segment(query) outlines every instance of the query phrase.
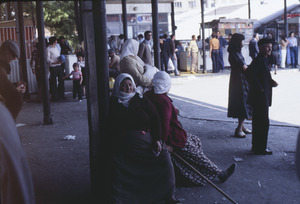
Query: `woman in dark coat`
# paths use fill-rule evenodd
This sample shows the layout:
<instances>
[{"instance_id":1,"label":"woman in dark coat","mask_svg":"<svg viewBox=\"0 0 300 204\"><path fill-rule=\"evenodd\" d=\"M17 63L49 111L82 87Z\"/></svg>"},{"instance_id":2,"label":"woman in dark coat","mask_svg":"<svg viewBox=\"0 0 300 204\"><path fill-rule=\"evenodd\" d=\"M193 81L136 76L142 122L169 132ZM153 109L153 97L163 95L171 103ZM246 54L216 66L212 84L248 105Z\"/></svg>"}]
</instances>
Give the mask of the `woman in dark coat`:
<instances>
[{"instance_id":1,"label":"woman in dark coat","mask_svg":"<svg viewBox=\"0 0 300 204\"><path fill-rule=\"evenodd\" d=\"M238 118L238 125L235 131L235 137L245 138L247 134L253 133L249 129L245 128L244 123L244 119L251 119L252 112L251 108L247 103L248 94L249 90L248 87L248 83L245 76L245 71L248 67L247 66L244 58L241 52L243 45L243 41L245 38L243 34L234 33L229 43L228 49L229 55L229 62L231 66L231 70L229 86L228 114L226 115L229 117Z\"/></svg>"},{"instance_id":2,"label":"woman in dark coat","mask_svg":"<svg viewBox=\"0 0 300 204\"><path fill-rule=\"evenodd\" d=\"M144 204L157 203L173 203L177 200L174 198L175 184L174 171L170 156L166 149L161 147L161 129L159 116L150 100L142 95L136 88L133 78L129 74L121 73L116 79L114 86L113 96L110 103L109 121L110 127L110 137L112 141L113 152L112 167L111 171L112 177L112 197L113 203L131 204L146 203Z\"/></svg>"}]
</instances>

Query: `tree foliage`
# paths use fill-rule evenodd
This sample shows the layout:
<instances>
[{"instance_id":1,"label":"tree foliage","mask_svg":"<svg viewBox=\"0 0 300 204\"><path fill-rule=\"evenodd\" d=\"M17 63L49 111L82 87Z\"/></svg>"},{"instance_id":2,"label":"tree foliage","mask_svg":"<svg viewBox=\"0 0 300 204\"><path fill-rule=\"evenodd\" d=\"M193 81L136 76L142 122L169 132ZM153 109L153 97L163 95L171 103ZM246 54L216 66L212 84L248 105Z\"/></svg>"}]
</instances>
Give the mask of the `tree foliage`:
<instances>
[{"instance_id":1,"label":"tree foliage","mask_svg":"<svg viewBox=\"0 0 300 204\"><path fill-rule=\"evenodd\" d=\"M51 35L58 37L63 36L69 41L71 46L74 47L78 42L78 38L76 30L76 26L74 6L74 1L44 1L43 4L44 10L43 8L44 14L44 25L50 29ZM35 1L29 1L23 4L23 12L24 16L28 16L36 18L36 5ZM6 6L8 2L2 2L0 5L0 21L5 21L7 18ZM10 2L10 11L11 15L7 15L11 18L8 20L15 20L15 13L14 2ZM36 25L36 22L33 23Z\"/></svg>"},{"instance_id":2,"label":"tree foliage","mask_svg":"<svg viewBox=\"0 0 300 204\"><path fill-rule=\"evenodd\" d=\"M74 2L72 1L45 1L43 7L44 5L44 18L45 26L49 27L52 34L58 37L60 36L64 36L67 40L72 40L70 41L75 42L77 40L76 29L75 14L74 9Z\"/></svg>"}]
</instances>

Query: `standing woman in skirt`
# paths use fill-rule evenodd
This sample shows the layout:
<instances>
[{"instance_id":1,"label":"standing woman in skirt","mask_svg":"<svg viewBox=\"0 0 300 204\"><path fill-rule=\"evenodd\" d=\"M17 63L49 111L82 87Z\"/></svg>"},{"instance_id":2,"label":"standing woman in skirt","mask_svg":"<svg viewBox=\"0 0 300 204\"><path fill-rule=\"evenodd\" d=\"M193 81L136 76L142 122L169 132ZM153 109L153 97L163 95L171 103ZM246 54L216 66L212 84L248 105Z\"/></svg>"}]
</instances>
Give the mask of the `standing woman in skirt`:
<instances>
[{"instance_id":1,"label":"standing woman in skirt","mask_svg":"<svg viewBox=\"0 0 300 204\"><path fill-rule=\"evenodd\" d=\"M154 88L144 94L151 100L160 116L162 129L162 140L166 145L167 149L171 152L173 151L191 164L207 178L212 180L217 176L221 182L225 182L229 176L231 176L235 169L235 164L231 165L227 170L223 171L206 157L202 149L201 141L197 136L187 133L183 128L177 117L178 113L177 109L173 106L172 101L167 94L171 86L171 78L166 72L160 71L155 74L152 83ZM175 170L176 176L179 176L182 181L186 184L201 185L205 185L205 180L198 175L185 164L175 156L171 155Z\"/></svg>"},{"instance_id":2,"label":"standing woman in skirt","mask_svg":"<svg viewBox=\"0 0 300 204\"><path fill-rule=\"evenodd\" d=\"M114 86L113 95L110 102L110 106L109 119L111 146L113 150L111 174L112 178L111 184L111 190L112 203L133 204L154 204L176 203L178 201L174 198L175 184L174 169L171 160L170 155L165 148L161 147L161 127L158 113L150 100L145 97L137 90L133 79L130 74L123 73L117 76Z\"/></svg>"},{"instance_id":3,"label":"standing woman in skirt","mask_svg":"<svg viewBox=\"0 0 300 204\"><path fill-rule=\"evenodd\" d=\"M248 68L246 64L245 60L241 52L243 45L243 41L245 38L243 34L234 33L229 43L228 49L229 55L229 61L231 68L229 87L229 93L228 110L227 117L238 118L238 125L235 131L235 136L241 138L245 138L247 133L251 135L252 131L246 128L244 124L245 119L250 119L252 115L252 109L248 103L247 105L247 100L249 91L248 84L245 74L245 70Z\"/></svg>"}]
</instances>

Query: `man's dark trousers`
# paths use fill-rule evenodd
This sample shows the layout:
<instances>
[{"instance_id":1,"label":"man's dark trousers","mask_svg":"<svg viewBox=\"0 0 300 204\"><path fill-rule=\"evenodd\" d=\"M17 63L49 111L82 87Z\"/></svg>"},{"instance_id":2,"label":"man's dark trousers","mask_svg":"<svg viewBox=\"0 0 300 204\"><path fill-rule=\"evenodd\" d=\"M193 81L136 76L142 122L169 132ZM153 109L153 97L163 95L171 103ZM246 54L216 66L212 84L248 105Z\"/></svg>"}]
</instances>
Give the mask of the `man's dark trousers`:
<instances>
[{"instance_id":1,"label":"man's dark trousers","mask_svg":"<svg viewBox=\"0 0 300 204\"><path fill-rule=\"evenodd\" d=\"M267 146L268 135L269 127L269 108L268 106L264 104L265 105L261 105L253 107L252 124L252 150L256 152L262 152L266 150Z\"/></svg>"},{"instance_id":2,"label":"man's dark trousers","mask_svg":"<svg viewBox=\"0 0 300 204\"><path fill-rule=\"evenodd\" d=\"M50 87L51 91L52 99L53 100L63 99L64 97L64 81L63 76L64 78L64 73L62 67L60 66L56 66L54 67L50 67ZM58 85L57 83L58 80Z\"/></svg>"}]
</instances>

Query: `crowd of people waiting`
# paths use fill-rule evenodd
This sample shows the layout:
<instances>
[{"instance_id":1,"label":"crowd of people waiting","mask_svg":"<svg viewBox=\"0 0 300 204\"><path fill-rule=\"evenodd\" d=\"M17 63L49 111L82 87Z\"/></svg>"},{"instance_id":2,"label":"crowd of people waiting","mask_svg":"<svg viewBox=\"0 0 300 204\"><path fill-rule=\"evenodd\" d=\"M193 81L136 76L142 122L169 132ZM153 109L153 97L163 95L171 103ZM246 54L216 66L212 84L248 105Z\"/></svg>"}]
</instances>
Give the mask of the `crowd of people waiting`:
<instances>
[{"instance_id":1,"label":"crowd of people waiting","mask_svg":"<svg viewBox=\"0 0 300 204\"><path fill-rule=\"evenodd\" d=\"M173 106L172 101L168 96L171 85L171 78L167 70L163 69L159 71L149 61L150 51L149 33L145 33L145 39L139 41L132 39L126 40L122 48L120 60L120 73L116 78L114 89L111 96L110 113L110 124L114 124L109 131L122 145L117 145L112 154L111 174L112 194L112 199L117 202L122 201L131 202L148 200L155 201L177 202L174 195L174 178L178 184L182 181L186 184L202 185L206 182L182 162L176 155L179 155L194 166L198 170L209 179L212 180L217 177L223 183L234 172L235 164L223 171L204 155L199 137L186 132L178 119L178 110ZM229 61L231 68L229 90L228 117L238 118L238 125L235 131L235 137L245 138L247 134L252 134L252 153L259 155L271 155L272 151L267 146L269 123L269 107L272 103L272 88L279 85L270 76L272 54L279 55L274 48L274 42L270 36L260 39L257 43L258 51L253 57L252 63L248 66L242 53L245 36L237 33L232 34L228 43L219 33L212 35L210 42L210 54L214 64L213 73L224 69L224 63L220 55L222 49L228 44ZM192 56L191 74L198 68L197 61L201 38L193 36L188 48L188 56ZM172 56L168 56L161 52L163 68L167 67L167 57L172 60ZM245 119L252 119L252 130L245 127L244 123ZM166 36L162 36L163 42L167 42ZM114 128L116 124L123 128L118 129ZM149 193L148 189L153 188L157 187ZM160 172L155 168L160 165ZM155 177L152 172L159 172ZM148 163L152 165L145 168ZM146 48L149 52L145 54Z\"/></svg>"},{"instance_id":2,"label":"crowd of people waiting","mask_svg":"<svg viewBox=\"0 0 300 204\"><path fill-rule=\"evenodd\" d=\"M108 42L109 69L113 70L112 74L115 79L114 87L110 97L109 122L109 133L112 147L110 165L107 166L110 173L111 200L115 203L141 203L146 201L150 203L178 203L175 197L175 181L195 185L205 185L205 180L174 155L179 155L210 180L217 178L221 182L225 182L234 172L236 165L232 164L224 171L207 158L203 152L202 145L199 137L186 132L178 119L178 112L168 95L171 85L170 73L174 72L175 76L180 76L176 52L183 49L180 44L175 49L175 35L169 36L165 35L160 39L161 47L162 69L158 70L154 65L151 44L151 31L146 31L140 42L134 39L129 39L124 42L123 36L119 36L119 43L113 35ZM222 49L228 44L229 60L231 67L229 91L228 117L238 118L238 125L235 131L235 136L243 138L252 133L252 151L256 154L273 154L267 146L267 142L269 126L268 110L272 100L272 88L279 85L271 78L270 69L274 64L276 70L279 45L269 34L267 38L259 39L256 33L249 44L249 53L253 60L249 66L245 63L245 59L241 52L245 35L234 33L228 43L219 33L213 33L210 43L210 54L213 64L213 73L224 69ZM59 46L56 37L50 37L46 52L50 75L50 91L53 101L64 100L64 80L72 75L73 85L73 99L81 101L85 91L86 79L84 57L83 51L77 53L77 62L73 64L73 71L65 77L64 71L65 55L70 52L70 48L63 37L59 39ZM19 56L18 46L12 41L7 41L2 44L0 50L6 58L0 59L1 75L1 83L7 83L3 87L14 87L9 90L1 90L0 97L15 119L20 109L21 95L26 88L26 83L18 82L14 85L8 82L6 75L10 72L9 62ZM198 55L202 47L201 37L196 38L194 34L188 48L188 57L192 56L191 74L198 72ZM289 50L293 69L298 64L297 53L294 48L298 46L292 31L289 38L283 36L280 44L283 50ZM32 56L31 63L33 73L36 74L40 93L41 84L38 49L34 49ZM244 126L244 119L252 119L252 131ZM173 64L174 70L169 69L169 63ZM282 66L286 66L282 58Z\"/></svg>"}]
</instances>

